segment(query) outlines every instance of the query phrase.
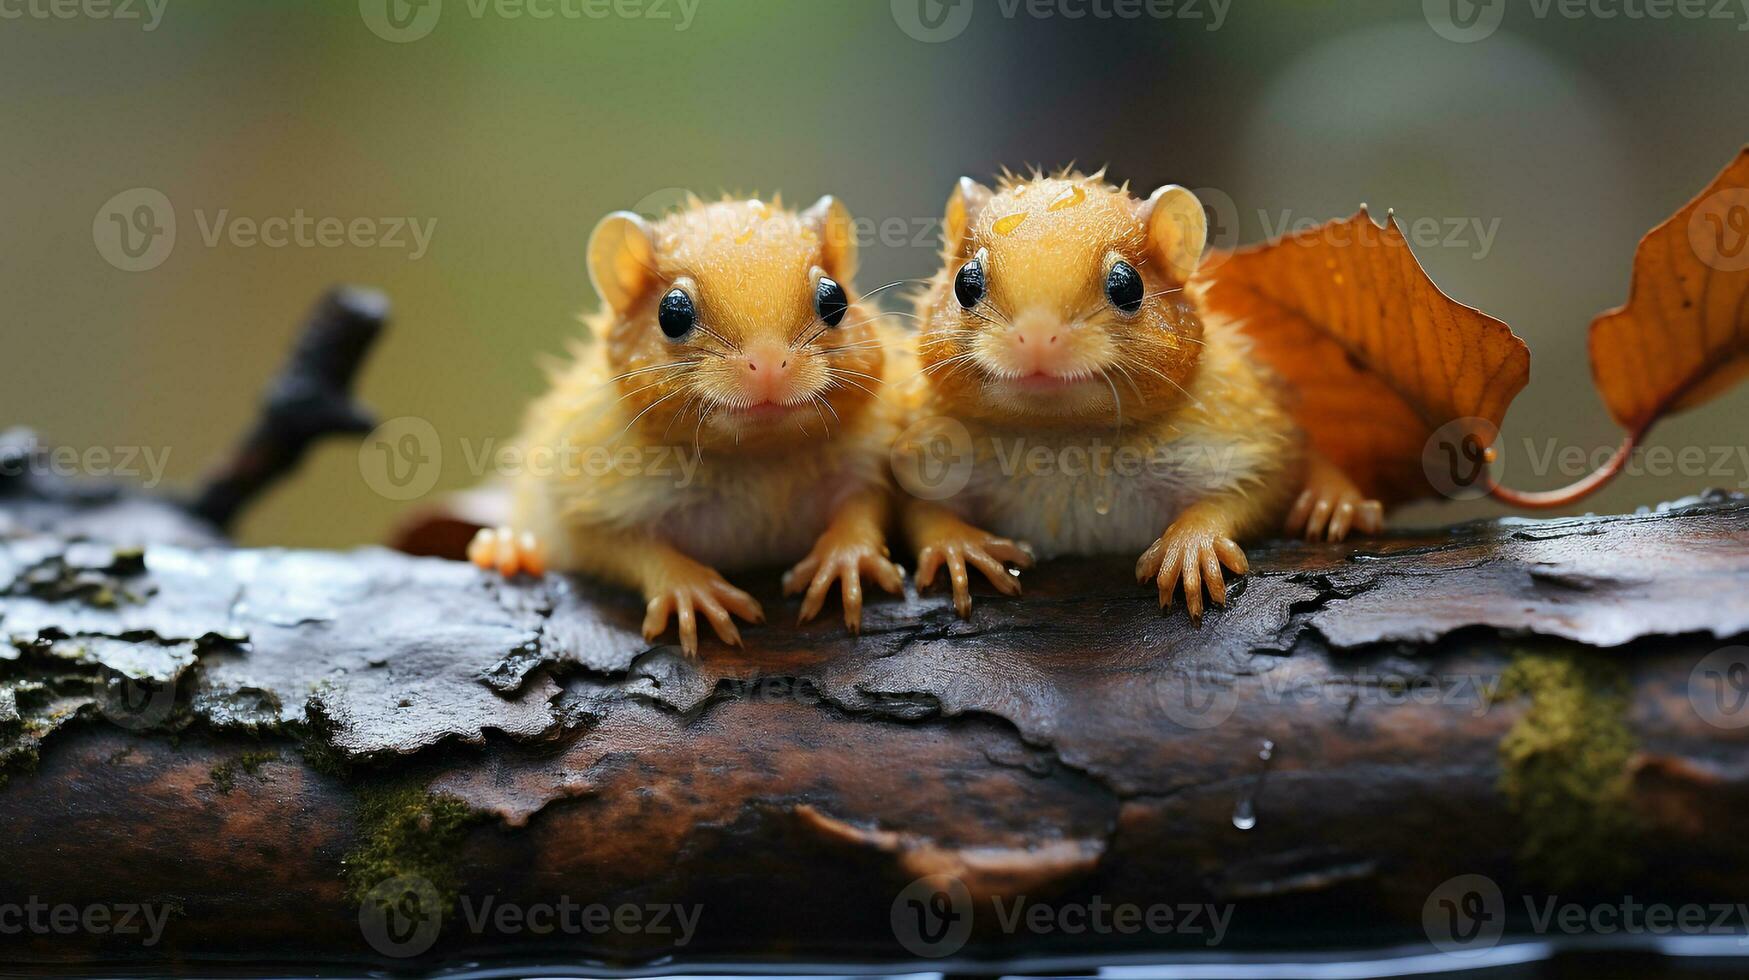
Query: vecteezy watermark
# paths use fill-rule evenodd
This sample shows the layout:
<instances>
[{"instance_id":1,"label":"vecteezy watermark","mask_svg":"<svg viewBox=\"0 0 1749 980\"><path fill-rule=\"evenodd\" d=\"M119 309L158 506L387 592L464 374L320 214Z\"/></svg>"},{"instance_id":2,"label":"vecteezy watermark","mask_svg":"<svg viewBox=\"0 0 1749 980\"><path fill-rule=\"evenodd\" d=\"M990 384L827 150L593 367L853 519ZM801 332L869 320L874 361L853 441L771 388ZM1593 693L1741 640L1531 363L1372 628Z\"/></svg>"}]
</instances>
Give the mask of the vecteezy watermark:
<instances>
[{"instance_id":1,"label":"vecteezy watermark","mask_svg":"<svg viewBox=\"0 0 1749 980\"><path fill-rule=\"evenodd\" d=\"M171 447L129 446L94 446L80 447L61 445L49 447L33 447L32 451L0 456L0 478L13 478L28 475L58 478L125 479L137 482L142 489L152 490L161 483L171 455Z\"/></svg>"},{"instance_id":2,"label":"vecteezy watermark","mask_svg":"<svg viewBox=\"0 0 1749 980\"><path fill-rule=\"evenodd\" d=\"M141 946L152 947L159 943L174 907L166 904L144 903L49 903L33 895L21 903L13 901L0 902L0 935L68 936L75 935L138 936Z\"/></svg>"},{"instance_id":3,"label":"vecteezy watermark","mask_svg":"<svg viewBox=\"0 0 1749 980\"><path fill-rule=\"evenodd\" d=\"M1501 679L1498 673L1430 672L1364 670L1349 674L1332 674L1320 676L1292 675L1282 680L1272 671L1258 676L1258 700L1271 705L1332 703L1348 707L1437 707L1461 710L1476 717L1484 716L1500 701Z\"/></svg>"},{"instance_id":4,"label":"vecteezy watermark","mask_svg":"<svg viewBox=\"0 0 1749 980\"><path fill-rule=\"evenodd\" d=\"M123 191L110 198L98 210L93 221L93 239L100 255L115 268L130 272L148 271L160 265L168 258L176 243L176 213L167 196L155 189L142 187Z\"/></svg>"},{"instance_id":5,"label":"vecteezy watermark","mask_svg":"<svg viewBox=\"0 0 1749 980\"><path fill-rule=\"evenodd\" d=\"M1506 907L1504 897L1497 883L1484 875L1466 874L1448 879L1433 890L1424 903L1422 916L1424 931L1436 948L1445 953L1457 955L1478 955L1498 943L1506 927Z\"/></svg>"},{"instance_id":6,"label":"vecteezy watermark","mask_svg":"<svg viewBox=\"0 0 1749 980\"><path fill-rule=\"evenodd\" d=\"M403 875L385 880L367 893L359 905L359 928L367 943L380 954L395 958L415 957L431 949L446 929L462 929L472 936L566 936L641 935L666 938L677 948L688 946L696 935L703 909L702 904L648 903L583 903L563 894L553 901L527 904L502 901L493 896L478 898L463 894L449 909L437 888L421 875ZM446 914L458 910L459 918Z\"/></svg>"},{"instance_id":7,"label":"vecteezy watermark","mask_svg":"<svg viewBox=\"0 0 1749 980\"><path fill-rule=\"evenodd\" d=\"M907 492L918 499L934 501L948 499L963 491L970 481L975 464L973 441L969 430L957 420L942 415L922 419L908 426L895 440L889 454L894 478Z\"/></svg>"},{"instance_id":8,"label":"vecteezy watermark","mask_svg":"<svg viewBox=\"0 0 1749 980\"><path fill-rule=\"evenodd\" d=\"M1712 652L1699 663L1691 673L1688 688L1689 699L1697 714L1708 723L1721 729L1737 729L1749 727L1749 646L1728 646Z\"/></svg>"},{"instance_id":9,"label":"vecteezy watermark","mask_svg":"<svg viewBox=\"0 0 1749 980\"><path fill-rule=\"evenodd\" d=\"M1224 485L1237 456L1236 447L1202 444L1143 446L1109 442L1097 437L1090 440L1034 440L1023 437L993 437L976 442L964 423L947 416L932 416L914 422L899 435L889 453L895 478L910 494L924 500L942 500L963 492L980 466L1007 477L1087 479L1114 482L1139 478L1170 479L1189 485L1205 484L1211 489Z\"/></svg>"},{"instance_id":10,"label":"vecteezy watermark","mask_svg":"<svg viewBox=\"0 0 1749 980\"><path fill-rule=\"evenodd\" d=\"M624 440L609 444L531 445L518 440L474 439L465 437L458 440L461 459L470 477L600 478L610 476L657 481L680 490L693 486L703 460L702 451L691 447L662 444L640 446ZM385 421L368 434L357 449L360 474L369 488L389 500L409 501L429 493L442 475L445 456L443 441L434 425L421 417L405 416Z\"/></svg>"},{"instance_id":11,"label":"vecteezy watermark","mask_svg":"<svg viewBox=\"0 0 1749 980\"><path fill-rule=\"evenodd\" d=\"M1729 188L1709 195L1691 214L1688 229L1690 246L1701 261L1719 272L1737 272L1749 268L1749 188Z\"/></svg>"},{"instance_id":12,"label":"vecteezy watermark","mask_svg":"<svg viewBox=\"0 0 1749 980\"><path fill-rule=\"evenodd\" d=\"M935 253L940 248L943 220L940 214L917 216L890 215L884 216L852 215L846 227L826 229L828 235L842 237L844 241L829 240L827 244L850 244L859 248L878 247L890 249L916 248ZM669 186L657 189L643 196L628 209L651 223L680 210L699 198L685 188ZM765 218L735 238L736 245L757 247L768 237L781 242L794 234L792 225L787 220L778 220L781 213L756 198L741 202Z\"/></svg>"},{"instance_id":13,"label":"vecteezy watermark","mask_svg":"<svg viewBox=\"0 0 1749 980\"><path fill-rule=\"evenodd\" d=\"M1735 22L1737 31L1749 30L1749 0L1510 0L1515 10L1528 11L1533 19L1598 20L1659 21L1678 19ZM1504 22L1508 0L1423 0L1423 13L1428 23L1439 36L1458 43L1472 43L1491 37Z\"/></svg>"},{"instance_id":14,"label":"vecteezy watermark","mask_svg":"<svg viewBox=\"0 0 1749 980\"><path fill-rule=\"evenodd\" d=\"M1200 731L1212 729L1226 722L1237 710L1239 700L1235 676L1198 669L1182 672L1176 672L1157 682L1153 691L1155 702L1167 719L1185 729Z\"/></svg>"},{"instance_id":15,"label":"vecteezy watermark","mask_svg":"<svg viewBox=\"0 0 1749 980\"><path fill-rule=\"evenodd\" d=\"M417 261L426 255L436 228L437 218L312 216L299 207L287 215L252 216L234 215L228 207L211 211L199 207L193 212L200 239L204 247L263 248L378 248L407 252L409 260ZM168 196L153 188L134 188L113 196L98 209L93 221L93 240L100 255L115 268L132 273L152 270L168 259L177 242L178 216Z\"/></svg>"},{"instance_id":16,"label":"vecteezy watermark","mask_svg":"<svg viewBox=\"0 0 1749 980\"><path fill-rule=\"evenodd\" d=\"M169 0L0 0L0 21L33 20L93 20L126 23L138 22L143 33L154 31L161 23Z\"/></svg>"},{"instance_id":17,"label":"vecteezy watermark","mask_svg":"<svg viewBox=\"0 0 1749 980\"><path fill-rule=\"evenodd\" d=\"M1003 18L1011 20L1022 18L1072 21L1091 20L1174 20L1200 22L1207 31L1218 31L1224 24L1233 0L982 0L982 4L997 9ZM971 22L974 0L891 0L892 15L899 28L910 37L928 43L946 42L959 36Z\"/></svg>"},{"instance_id":18,"label":"vecteezy watermark","mask_svg":"<svg viewBox=\"0 0 1749 980\"><path fill-rule=\"evenodd\" d=\"M1447 422L1433 431L1424 444L1422 455L1423 471L1429 482L1440 494L1455 500L1475 499L1487 495L1500 478L1504 464L1492 447L1498 438L1498 428L1489 420L1477 417L1465 417Z\"/></svg>"},{"instance_id":19,"label":"vecteezy watermark","mask_svg":"<svg viewBox=\"0 0 1749 980\"><path fill-rule=\"evenodd\" d=\"M358 459L360 474L369 488L386 499L398 501L412 500L430 492L441 476L443 455L442 444L436 429L428 420L412 416L403 416L384 421L363 439L358 448Z\"/></svg>"},{"instance_id":20,"label":"vecteezy watermark","mask_svg":"<svg viewBox=\"0 0 1749 980\"><path fill-rule=\"evenodd\" d=\"M178 703L177 685L175 681L130 676L121 672L104 669L92 681L92 694L98 710L105 720L121 728L137 731L159 728L169 721Z\"/></svg>"},{"instance_id":21,"label":"vecteezy watermark","mask_svg":"<svg viewBox=\"0 0 1749 980\"><path fill-rule=\"evenodd\" d=\"M1471 417L1448 422L1431 433L1423 448L1423 469L1431 486L1451 499L1472 499L1486 495L1508 469L1507 444L1498 440L1498 429L1487 419ZM1749 445L1636 445L1620 463L1619 472L1626 477L1680 478L1749 490ZM1525 437L1518 445L1522 452L1512 454L1511 471L1539 478L1557 477L1571 482L1609 466L1620 446L1564 444L1557 439Z\"/></svg>"},{"instance_id":22,"label":"vecteezy watermark","mask_svg":"<svg viewBox=\"0 0 1749 980\"><path fill-rule=\"evenodd\" d=\"M1749 489L1749 445L1635 446L1622 465L1622 474L1629 476L1666 477L1678 476L1691 479L1734 480L1736 489ZM1618 449L1613 446L1594 446L1562 445L1553 438L1537 441L1527 437L1523 442L1526 463L1514 463L1512 468L1541 476L1554 474L1573 479L1587 475L1608 463Z\"/></svg>"},{"instance_id":23,"label":"vecteezy watermark","mask_svg":"<svg viewBox=\"0 0 1749 980\"><path fill-rule=\"evenodd\" d=\"M402 958L420 955L432 948L440 934L444 918L444 909L439 891L428 879L417 875L401 875L384 880L367 892L360 904L358 919L361 933L370 947L385 956Z\"/></svg>"},{"instance_id":24,"label":"vecteezy watermark","mask_svg":"<svg viewBox=\"0 0 1749 980\"><path fill-rule=\"evenodd\" d=\"M1476 216L1410 216L1393 213L1393 218L1406 241L1416 250L1443 249L1463 250L1470 258L1481 260L1490 254L1500 229L1501 219ZM1305 216L1295 217L1291 210L1281 210L1271 214L1267 209L1258 209L1257 215L1268 240L1293 240L1301 244L1323 243L1338 247L1377 245L1381 239L1363 229L1360 235L1352 235L1347 224L1334 224Z\"/></svg>"},{"instance_id":25,"label":"vecteezy watermark","mask_svg":"<svg viewBox=\"0 0 1749 980\"><path fill-rule=\"evenodd\" d=\"M1616 900L1579 902L1563 900L1559 895L1522 895L1523 914L1518 924L1536 935L1568 935L1737 936L1741 945L1749 945L1749 903L1645 903L1629 895ZM1454 955L1478 955L1497 945L1505 932L1512 909L1497 882L1482 874L1463 874L1447 880L1431 891L1423 906L1423 927L1430 941L1441 951Z\"/></svg>"},{"instance_id":26,"label":"vecteezy watermark","mask_svg":"<svg viewBox=\"0 0 1749 980\"><path fill-rule=\"evenodd\" d=\"M450 0L452 9L460 8L474 22L487 19L578 22L610 19L641 20L671 23L674 32L686 31L692 26L702 0L459 0ZM444 0L359 0L360 15L367 27L378 37L394 43L406 43L419 40L430 34L442 16Z\"/></svg>"},{"instance_id":27,"label":"vecteezy watermark","mask_svg":"<svg viewBox=\"0 0 1749 980\"><path fill-rule=\"evenodd\" d=\"M1021 895L1010 898L990 896L990 922L1005 935L1129 935L1148 934L1199 937L1208 946L1216 946L1224 939L1234 908L1203 903L1112 903L1097 895L1084 902L1040 902ZM890 907L890 926L900 945L916 956L935 959L955 955L969 940L979 912L968 888L957 876L935 873L916 879L901 890Z\"/></svg>"},{"instance_id":28,"label":"vecteezy watermark","mask_svg":"<svg viewBox=\"0 0 1749 980\"><path fill-rule=\"evenodd\" d=\"M1164 717L1183 728L1204 731L1225 723L1235 714L1241 699L1237 685L1242 677L1247 681L1245 700L1271 706L1336 705L1349 712L1359 707L1385 708L1405 707L1453 709L1480 718L1500 702L1501 679L1497 673L1367 670L1350 673L1307 674L1265 671L1254 675L1239 675L1201 668L1177 672L1156 682L1152 699Z\"/></svg>"}]
</instances>

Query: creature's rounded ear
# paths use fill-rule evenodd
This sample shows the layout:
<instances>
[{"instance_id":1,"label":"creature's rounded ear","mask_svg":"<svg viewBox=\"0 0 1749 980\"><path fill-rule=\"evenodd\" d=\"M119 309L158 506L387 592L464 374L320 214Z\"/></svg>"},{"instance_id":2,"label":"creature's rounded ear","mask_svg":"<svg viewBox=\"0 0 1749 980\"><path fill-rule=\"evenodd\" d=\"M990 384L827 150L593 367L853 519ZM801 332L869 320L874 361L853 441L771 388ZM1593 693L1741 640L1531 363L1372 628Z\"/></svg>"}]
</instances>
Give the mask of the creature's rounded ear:
<instances>
[{"instance_id":1,"label":"creature's rounded ear","mask_svg":"<svg viewBox=\"0 0 1749 980\"><path fill-rule=\"evenodd\" d=\"M643 297L657 277L654 237L649 223L640 215L627 211L618 211L605 216L592 231L587 248L588 271L592 285L615 314L623 316Z\"/></svg>"},{"instance_id":2,"label":"creature's rounded ear","mask_svg":"<svg viewBox=\"0 0 1749 980\"><path fill-rule=\"evenodd\" d=\"M827 274L845 286L855 274L858 260L858 249L852 217L843 203L831 195L824 195L802 214L802 220L816 231L822 243L822 255L821 266Z\"/></svg>"},{"instance_id":3,"label":"creature's rounded ear","mask_svg":"<svg viewBox=\"0 0 1749 980\"><path fill-rule=\"evenodd\" d=\"M1207 217L1202 205L1192 192L1178 185L1167 185L1158 188L1142 206L1141 217L1145 225L1148 248L1176 284L1184 284L1199 266L1207 241Z\"/></svg>"},{"instance_id":4,"label":"creature's rounded ear","mask_svg":"<svg viewBox=\"0 0 1749 980\"><path fill-rule=\"evenodd\" d=\"M968 177L961 176L947 202L943 220L943 244L949 254L956 254L962 249L973 221L992 195L992 190Z\"/></svg>"}]
</instances>

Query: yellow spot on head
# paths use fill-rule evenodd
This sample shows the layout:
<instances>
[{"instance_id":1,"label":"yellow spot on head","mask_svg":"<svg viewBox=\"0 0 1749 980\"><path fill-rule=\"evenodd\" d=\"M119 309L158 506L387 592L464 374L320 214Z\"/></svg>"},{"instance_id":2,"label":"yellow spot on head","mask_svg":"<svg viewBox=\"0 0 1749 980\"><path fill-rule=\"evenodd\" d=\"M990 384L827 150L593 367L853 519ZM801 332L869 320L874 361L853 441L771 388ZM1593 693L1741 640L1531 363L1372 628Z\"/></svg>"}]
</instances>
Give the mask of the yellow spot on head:
<instances>
[{"instance_id":1,"label":"yellow spot on head","mask_svg":"<svg viewBox=\"0 0 1749 980\"><path fill-rule=\"evenodd\" d=\"M1003 216L994 222L993 229L996 234L1004 236L1010 235L1014 231L1026 220L1028 213L1023 211Z\"/></svg>"}]
</instances>

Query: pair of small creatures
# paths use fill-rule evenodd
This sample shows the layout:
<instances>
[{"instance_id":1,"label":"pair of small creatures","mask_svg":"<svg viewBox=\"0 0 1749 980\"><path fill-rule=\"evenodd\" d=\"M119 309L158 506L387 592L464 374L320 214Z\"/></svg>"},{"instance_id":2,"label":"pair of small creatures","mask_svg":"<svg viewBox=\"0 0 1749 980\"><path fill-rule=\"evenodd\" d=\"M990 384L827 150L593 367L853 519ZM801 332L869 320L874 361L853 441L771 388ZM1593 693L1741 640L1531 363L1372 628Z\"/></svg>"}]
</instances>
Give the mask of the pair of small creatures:
<instances>
[{"instance_id":1,"label":"pair of small creatures","mask_svg":"<svg viewBox=\"0 0 1749 980\"><path fill-rule=\"evenodd\" d=\"M1019 572L1040 556L1134 553L1137 580L1155 583L1163 608L1181 591L1191 620L1200 622L1205 598L1225 605L1228 575L1248 570L1241 544L1277 529L1329 541L1382 529L1382 507L1310 447L1286 407L1292 394L1255 359L1238 327L1200 312L1188 284L1207 242L1205 211L1189 190L1165 185L1143 201L1096 173L1006 178L993 188L962 178L945 208L943 264L916 299L917 330L901 329L852 285L857 256L851 215L831 196L798 213L760 200L695 201L653 223L625 211L604 217L588 242L589 275L604 305L588 322L595 342L581 346L529 410L520 437L525 457L560 461L516 475L512 524L480 531L468 550L471 561L506 574L571 571L639 590L648 602L643 632L653 641L677 618L682 649L695 654L701 616L727 644L741 643L735 619L762 622L761 606L720 572L792 564L782 583L787 594L804 593L799 621L813 619L839 584L847 627L860 628L864 580L898 593L904 573L889 557L888 530L897 524L914 550L920 587L946 568L959 614L970 615L973 571L1006 595L1020 593ZM893 480L894 447L946 419L959 441L953 494L909 494Z\"/></svg>"}]
</instances>

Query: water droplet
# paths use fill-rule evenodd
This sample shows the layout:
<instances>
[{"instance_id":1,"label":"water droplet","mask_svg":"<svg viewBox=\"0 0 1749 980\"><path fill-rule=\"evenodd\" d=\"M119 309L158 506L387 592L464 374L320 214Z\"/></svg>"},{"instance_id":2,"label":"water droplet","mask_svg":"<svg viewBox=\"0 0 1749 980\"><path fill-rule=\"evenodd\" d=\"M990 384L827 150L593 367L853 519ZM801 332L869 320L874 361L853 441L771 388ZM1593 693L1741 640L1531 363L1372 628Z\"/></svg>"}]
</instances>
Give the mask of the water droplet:
<instances>
[{"instance_id":1,"label":"water droplet","mask_svg":"<svg viewBox=\"0 0 1749 980\"><path fill-rule=\"evenodd\" d=\"M992 226L995 233L1002 236L1008 236L1020 226L1028 217L1028 213L1023 211L1010 214L997 219Z\"/></svg>"},{"instance_id":2,"label":"water droplet","mask_svg":"<svg viewBox=\"0 0 1749 980\"><path fill-rule=\"evenodd\" d=\"M1262 768L1252 786L1243 792L1236 803L1231 822L1235 828L1242 831L1249 831L1257 825L1255 806L1255 799L1261 792L1268 773L1275 745L1272 740L1264 739L1259 750L1258 757L1262 763Z\"/></svg>"},{"instance_id":3,"label":"water droplet","mask_svg":"<svg viewBox=\"0 0 1749 980\"><path fill-rule=\"evenodd\" d=\"M1095 513L1101 516L1109 515L1111 507L1111 500L1109 495L1103 494L1095 498L1094 505Z\"/></svg>"},{"instance_id":4,"label":"water droplet","mask_svg":"<svg viewBox=\"0 0 1749 980\"><path fill-rule=\"evenodd\" d=\"M1085 200L1086 194L1084 188L1079 185L1072 185L1049 204L1047 210L1051 212L1055 212L1076 206Z\"/></svg>"}]
</instances>

